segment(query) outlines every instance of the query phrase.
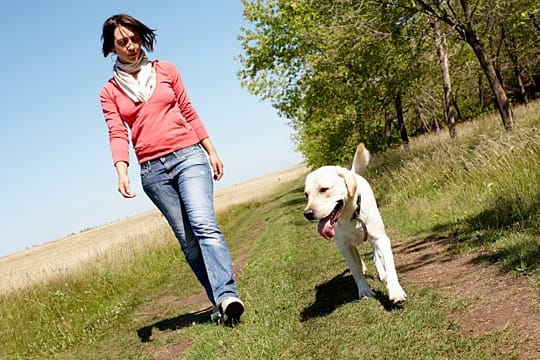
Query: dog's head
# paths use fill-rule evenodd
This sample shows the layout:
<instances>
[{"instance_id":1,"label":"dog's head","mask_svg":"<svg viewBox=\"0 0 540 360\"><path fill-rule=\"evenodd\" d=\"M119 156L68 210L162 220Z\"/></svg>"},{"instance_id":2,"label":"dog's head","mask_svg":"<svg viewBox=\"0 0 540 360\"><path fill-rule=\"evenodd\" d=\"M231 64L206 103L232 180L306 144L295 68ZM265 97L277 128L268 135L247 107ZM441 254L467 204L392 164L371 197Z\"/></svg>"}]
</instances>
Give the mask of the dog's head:
<instances>
[{"instance_id":1,"label":"dog's head","mask_svg":"<svg viewBox=\"0 0 540 360\"><path fill-rule=\"evenodd\" d=\"M329 239L333 237L335 233L334 227L340 217L345 206L348 205L355 195L357 187L355 175L349 170L338 166L324 166L306 175L304 192L308 202L304 212L305 219L311 220L319 220L318 231L324 238Z\"/></svg>"}]
</instances>

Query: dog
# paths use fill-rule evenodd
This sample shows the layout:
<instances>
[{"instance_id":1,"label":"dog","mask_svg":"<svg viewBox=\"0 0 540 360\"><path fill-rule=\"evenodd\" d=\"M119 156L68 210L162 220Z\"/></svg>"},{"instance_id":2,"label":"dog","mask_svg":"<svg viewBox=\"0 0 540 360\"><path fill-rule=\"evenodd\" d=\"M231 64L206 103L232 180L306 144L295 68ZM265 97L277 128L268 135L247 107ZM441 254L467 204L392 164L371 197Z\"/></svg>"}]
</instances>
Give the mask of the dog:
<instances>
[{"instance_id":1,"label":"dog","mask_svg":"<svg viewBox=\"0 0 540 360\"><path fill-rule=\"evenodd\" d=\"M384 224L376 203L373 191L366 179L362 176L370 160L370 154L362 142L357 147L351 169L338 166L323 166L311 172L306 176L304 190L307 201L307 205L304 211L304 216L308 221L319 220L318 231L326 239L334 238L335 242L352 274L357 287L360 299L366 299L374 295L365 278L366 267L358 252L357 247L362 241L369 241L373 249L374 263L381 281L386 283L389 300L395 304L401 304L405 301L407 296L399 282L395 266L390 239L386 234Z\"/></svg>"}]
</instances>

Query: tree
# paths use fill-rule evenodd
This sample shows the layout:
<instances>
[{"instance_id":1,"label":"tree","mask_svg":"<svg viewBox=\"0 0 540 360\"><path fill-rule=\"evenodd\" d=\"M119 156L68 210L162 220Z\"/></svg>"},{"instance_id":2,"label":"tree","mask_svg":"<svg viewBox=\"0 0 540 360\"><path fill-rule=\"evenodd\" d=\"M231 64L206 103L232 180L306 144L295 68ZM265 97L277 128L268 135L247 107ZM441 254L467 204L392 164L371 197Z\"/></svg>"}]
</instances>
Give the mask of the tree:
<instances>
[{"instance_id":1,"label":"tree","mask_svg":"<svg viewBox=\"0 0 540 360\"><path fill-rule=\"evenodd\" d=\"M448 49L445 35L441 31L439 25L436 21L430 21L432 27L433 27L435 38L435 45L438 54L442 77L444 98L444 114L448 125L450 137L455 138L456 136L455 121L455 115L456 111L454 99L452 93L452 89L449 66Z\"/></svg>"},{"instance_id":2,"label":"tree","mask_svg":"<svg viewBox=\"0 0 540 360\"><path fill-rule=\"evenodd\" d=\"M420 11L450 26L456 32L458 36L469 44L474 52L487 79L495 99L496 106L502 119L503 126L507 129L511 129L514 125L512 112L509 100L500 78L497 75L494 65L488 56L484 46L477 33L475 26L475 13L477 12L479 4L484 2L480 0L473 5L472 0L459 0L459 7L454 5L455 1L447 1L441 2L437 0L415 0Z\"/></svg>"},{"instance_id":3,"label":"tree","mask_svg":"<svg viewBox=\"0 0 540 360\"><path fill-rule=\"evenodd\" d=\"M538 9L537 0L474 0L433 0L243 0L245 18L248 24L239 35L243 50L239 57L242 67L238 74L243 86L252 93L271 103L294 130L294 140L308 163L313 166L350 162L355 144L363 140L373 152L398 144L406 144L409 137L440 129L445 117L451 136L455 135L455 117L465 122L490 109L487 104L494 103L507 130L513 128L513 120L510 101L522 101L540 94L540 51L538 45L539 36L535 28ZM452 77L448 66L452 62Z\"/></svg>"},{"instance_id":4,"label":"tree","mask_svg":"<svg viewBox=\"0 0 540 360\"><path fill-rule=\"evenodd\" d=\"M537 89L533 84L530 74L537 74L539 66L538 58L539 56L538 42L540 33L536 32L534 21L531 21L530 15L539 11L539 5L537 0L508 0L505 5L500 11L499 20L501 43L504 44L503 55L508 57L508 61L504 62L504 57L502 60L507 75L510 80L506 86L507 90L515 92L513 98L522 103L527 103L530 97L534 97Z\"/></svg>"},{"instance_id":5,"label":"tree","mask_svg":"<svg viewBox=\"0 0 540 360\"><path fill-rule=\"evenodd\" d=\"M342 163L350 160L356 143L363 140L373 151L386 147L394 141L392 135L384 141L384 119L381 114L392 108L395 115L390 118L398 120L399 135L404 143L409 142L403 112L410 84L422 75L422 66L418 61L418 52L424 50L408 32L411 22L399 22L403 17L398 8L381 1L329 0L310 1L260 0L249 1L244 0L245 18L253 25L240 36L245 53L239 57L244 69L238 73L242 83L248 90L271 101L281 114L289 119L296 132L298 146L308 162ZM331 147L323 149L326 143Z\"/></svg>"}]
</instances>

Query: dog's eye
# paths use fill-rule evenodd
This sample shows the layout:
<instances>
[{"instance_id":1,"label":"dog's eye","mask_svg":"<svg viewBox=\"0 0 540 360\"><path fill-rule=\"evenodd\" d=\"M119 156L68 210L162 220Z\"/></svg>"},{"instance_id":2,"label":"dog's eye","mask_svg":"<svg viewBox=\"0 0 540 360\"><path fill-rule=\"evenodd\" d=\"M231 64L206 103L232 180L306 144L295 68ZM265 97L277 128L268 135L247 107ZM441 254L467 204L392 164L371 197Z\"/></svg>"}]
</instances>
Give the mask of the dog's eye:
<instances>
[{"instance_id":1,"label":"dog's eye","mask_svg":"<svg viewBox=\"0 0 540 360\"><path fill-rule=\"evenodd\" d=\"M319 192L324 193L330 189L327 187L322 187L324 188L320 188Z\"/></svg>"},{"instance_id":2,"label":"dog's eye","mask_svg":"<svg viewBox=\"0 0 540 360\"><path fill-rule=\"evenodd\" d=\"M304 192L304 195L307 199L308 195L307 192Z\"/></svg>"}]
</instances>

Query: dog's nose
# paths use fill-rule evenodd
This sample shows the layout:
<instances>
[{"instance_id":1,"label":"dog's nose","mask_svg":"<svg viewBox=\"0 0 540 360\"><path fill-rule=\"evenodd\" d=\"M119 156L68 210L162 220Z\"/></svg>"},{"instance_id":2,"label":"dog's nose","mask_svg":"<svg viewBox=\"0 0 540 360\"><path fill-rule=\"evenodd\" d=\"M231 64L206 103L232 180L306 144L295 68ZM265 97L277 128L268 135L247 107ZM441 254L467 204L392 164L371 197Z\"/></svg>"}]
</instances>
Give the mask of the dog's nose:
<instances>
[{"instance_id":1,"label":"dog's nose","mask_svg":"<svg viewBox=\"0 0 540 360\"><path fill-rule=\"evenodd\" d=\"M315 219L314 212L312 209L306 209L304 212L304 216L306 219L311 221Z\"/></svg>"}]
</instances>

